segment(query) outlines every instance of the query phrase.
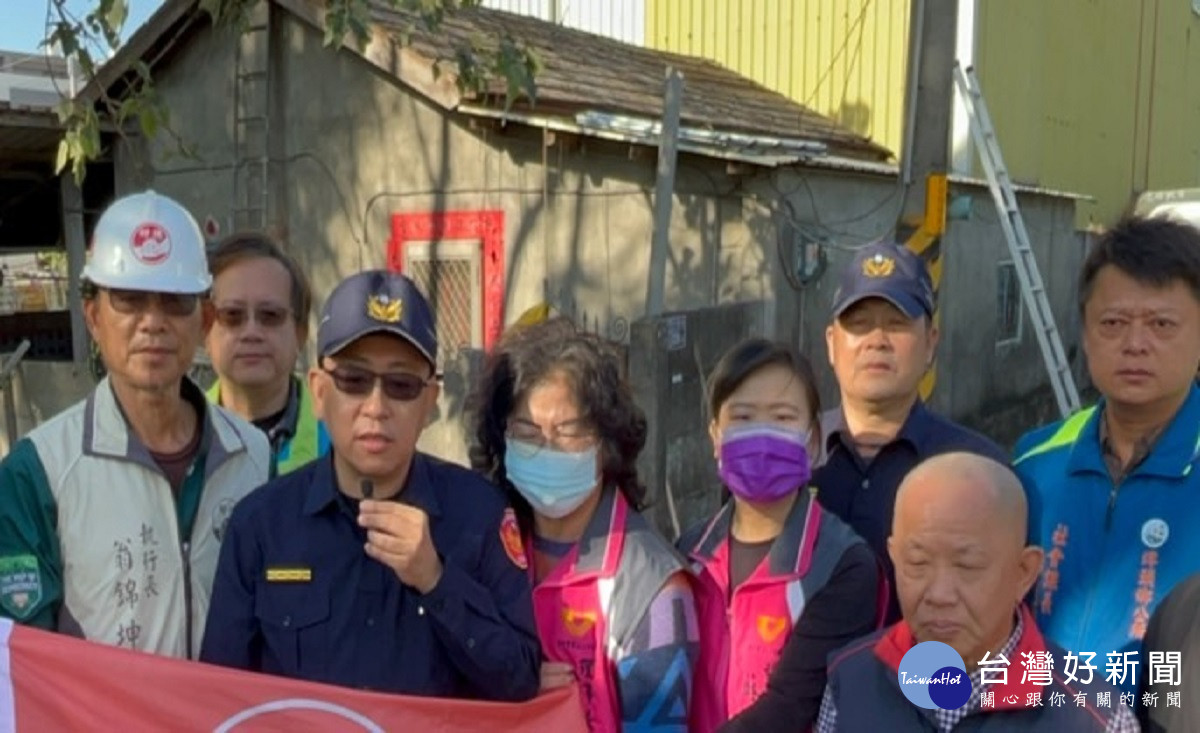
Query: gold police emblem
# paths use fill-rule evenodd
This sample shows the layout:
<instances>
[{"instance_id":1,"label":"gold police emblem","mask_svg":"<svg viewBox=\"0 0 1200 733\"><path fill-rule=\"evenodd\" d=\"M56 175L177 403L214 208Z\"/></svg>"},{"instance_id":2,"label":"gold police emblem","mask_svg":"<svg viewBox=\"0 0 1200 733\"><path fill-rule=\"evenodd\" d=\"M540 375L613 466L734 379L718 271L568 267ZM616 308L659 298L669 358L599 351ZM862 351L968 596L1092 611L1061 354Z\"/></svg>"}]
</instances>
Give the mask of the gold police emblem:
<instances>
[{"instance_id":1,"label":"gold police emblem","mask_svg":"<svg viewBox=\"0 0 1200 733\"><path fill-rule=\"evenodd\" d=\"M395 323L401 321L403 310L403 301L398 299L392 300L386 295L369 295L367 302L367 315L375 320L387 323Z\"/></svg>"},{"instance_id":2,"label":"gold police emblem","mask_svg":"<svg viewBox=\"0 0 1200 733\"><path fill-rule=\"evenodd\" d=\"M893 273L895 266L895 260L889 257L885 257L881 254L877 254L873 257L862 262L862 271L864 276L872 278L881 278L888 277Z\"/></svg>"}]
</instances>

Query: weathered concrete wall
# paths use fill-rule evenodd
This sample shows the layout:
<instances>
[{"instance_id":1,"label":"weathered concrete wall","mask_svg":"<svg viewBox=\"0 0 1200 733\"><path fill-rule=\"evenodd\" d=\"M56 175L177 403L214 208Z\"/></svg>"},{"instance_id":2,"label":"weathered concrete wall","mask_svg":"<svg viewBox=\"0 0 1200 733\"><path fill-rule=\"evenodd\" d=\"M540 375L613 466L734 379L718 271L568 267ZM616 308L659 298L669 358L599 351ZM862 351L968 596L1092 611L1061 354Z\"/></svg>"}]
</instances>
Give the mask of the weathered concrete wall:
<instances>
[{"instance_id":1,"label":"weathered concrete wall","mask_svg":"<svg viewBox=\"0 0 1200 733\"><path fill-rule=\"evenodd\" d=\"M233 30L203 30L177 48L171 62L156 69L156 87L170 112L173 133L161 132L143 145L119 145L115 157L117 195L141 188L149 187L181 201L202 221L211 213L225 230L229 228L235 164L232 102L235 92L234 53L236 37ZM179 143L184 144L193 157L180 152Z\"/></svg>"},{"instance_id":2,"label":"weathered concrete wall","mask_svg":"<svg viewBox=\"0 0 1200 733\"><path fill-rule=\"evenodd\" d=\"M945 387L945 394L936 394L935 405L994 438L1009 448L1022 432L1059 417L1030 314L1023 311L1019 342L998 345L998 285L997 262L1011 259L1002 231L996 222L996 210L985 188L954 190L972 197L971 219L956 223L950 228L943 281L943 326L946 341L941 353L944 377L939 376L939 387ZM1077 386L1082 390L1086 382L1085 360L1080 347L1080 326L1076 302L1076 281L1085 253L1084 240L1074 229L1074 207L1071 201L1046 196L1030 195L1018 197L1067 358L1072 365Z\"/></svg>"},{"instance_id":3,"label":"weathered concrete wall","mask_svg":"<svg viewBox=\"0 0 1200 733\"><path fill-rule=\"evenodd\" d=\"M1025 313L1019 342L998 346L998 263L1011 258L987 187L965 184L952 184L950 196L967 215L951 219L941 243L943 269L939 296L941 341L937 353L938 377L931 402L934 408L983 431L1007 447L1024 431L1057 416L1033 327ZM822 236L828 244L828 268L822 278L796 292L780 277L778 283L780 332L794 338L819 370L822 397L828 407L838 403L836 382L828 365L825 331L839 271L852 259L854 247L888 233L900 205L895 180L810 169L780 172L760 194L765 200L775 191L786 192L791 215L805 230ZM1064 197L1022 193L1018 198L1068 357L1074 366L1078 383L1086 374L1079 347L1079 327L1075 301L1075 280L1085 251L1082 239L1073 229L1074 201Z\"/></svg>"},{"instance_id":4,"label":"weathered concrete wall","mask_svg":"<svg viewBox=\"0 0 1200 733\"><path fill-rule=\"evenodd\" d=\"M763 303L752 301L665 314L658 318L635 320L631 333L630 354L637 361L629 376L636 397L646 412L648 427L647 445L639 463L639 476L649 489L649 514L666 535L673 538L717 511L724 496L708 429L710 418L707 400L707 378L722 355L745 337L767 335Z\"/></svg>"}]
</instances>

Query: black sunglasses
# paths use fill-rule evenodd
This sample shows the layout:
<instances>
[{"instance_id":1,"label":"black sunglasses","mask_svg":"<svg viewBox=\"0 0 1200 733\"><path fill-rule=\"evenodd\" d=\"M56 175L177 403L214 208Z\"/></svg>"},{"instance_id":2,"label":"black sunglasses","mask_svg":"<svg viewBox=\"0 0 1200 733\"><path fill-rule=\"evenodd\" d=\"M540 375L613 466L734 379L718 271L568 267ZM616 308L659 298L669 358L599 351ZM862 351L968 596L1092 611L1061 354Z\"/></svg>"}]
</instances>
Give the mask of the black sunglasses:
<instances>
[{"instance_id":1,"label":"black sunglasses","mask_svg":"<svg viewBox=\"0 0 1200 733\"><path fill-rule=\"evenodd\" d=\"M165 293L132 290L105 288L112 308L122 314L139 314L147 312L153 302L157 301L162 312L169 317L186 317L195 313L200 297L195 294Z\"/></svg>"},{"instance_id":2,"label":"black sunglasses","mask_svg":"<svg viewBox=\"0 0 1200 733\"><path fill-rule=\"evenodd\" d=\"M331 368L321 366L322 371L330 375L336 388L342 393L355 396L366 396L372 392L377 381L381 382L384 395L390 399L405 402L415 400L428 385L436 381L436 377L423 378L414 374L401 372L382 374L360 367L348 365L338 365Z\"/></svg>"}]
</instances>

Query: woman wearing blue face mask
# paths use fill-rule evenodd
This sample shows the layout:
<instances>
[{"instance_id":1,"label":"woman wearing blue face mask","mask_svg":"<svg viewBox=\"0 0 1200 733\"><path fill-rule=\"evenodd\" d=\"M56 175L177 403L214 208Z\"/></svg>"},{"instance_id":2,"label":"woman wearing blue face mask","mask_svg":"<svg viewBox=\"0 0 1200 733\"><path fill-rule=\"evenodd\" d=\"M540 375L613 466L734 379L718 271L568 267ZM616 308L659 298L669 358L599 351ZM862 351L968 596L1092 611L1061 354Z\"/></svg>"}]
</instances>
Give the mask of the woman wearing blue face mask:
<instances>
[{"instance_id":1,"label":"woman wearing blue face mask","mask_svg":"<svg viewBox=\"0 0 1200 733\"><path fill-rule=\"evenodd\" d=\"M472 398L472 464L510 492L525 546L532 549L529 565L536 618L543 649L542 685L544 690L576 682L592 732L630 730L685 731L694 661L698 652L698 624L684 561L638 512L645 494L634 465L646 439L646 421L621 376L616 355L595 336L578 332L569 321L559 318L513 329L490 357L478 391Z\"/></svg>"},{"instance_id":2,"label":"woman wearing blue face mask","mask_svg":"<svg viewBox=\"0 0 1200 733\"><path fill-rule=\"evenodd\" d=\"M825 683L827 653L877 628L886 594L880 584L877 562L867 544L832 514L823 513L808 482L820 439L818 394L809 362L779 343L754 338L736 346L721 358L709 379L710 432L721 480L732 497L714 516L683 536L679 545L690 557L698 577L696 592L703 638L691 715L691 730L706 733L713 730L804 731L815 723Z\"/></svg>"}]
</instances>

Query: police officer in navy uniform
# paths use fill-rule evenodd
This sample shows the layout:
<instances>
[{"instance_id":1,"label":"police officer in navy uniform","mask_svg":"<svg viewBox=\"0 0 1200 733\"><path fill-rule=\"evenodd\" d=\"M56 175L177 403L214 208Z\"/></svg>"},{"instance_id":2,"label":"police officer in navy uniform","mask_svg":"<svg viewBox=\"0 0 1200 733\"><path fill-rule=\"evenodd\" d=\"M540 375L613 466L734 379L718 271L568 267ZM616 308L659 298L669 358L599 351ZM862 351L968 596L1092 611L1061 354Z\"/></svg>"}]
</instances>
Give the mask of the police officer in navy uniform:
<instances>
[{"instance_id":1,"label":"police officer in navy uniform","mask_svg":"<svg viewBox=\"0 0 1200 733\"><path fill-rule=\"evenodd\" d=\"M822 505L849 525L870 544L885 566L891 591L885 622L890 624L901 618L893 567L886 546L897 488L910 470L927 457L962 450L1006 463L1008 455L991 440L928 409L920 397L920 382L933 360L939 336L934 317L935 303L932 280L923 260L904 247L885 240L861 247L842 272L826 334L828 357L838 383L841 406L822 416L821 424L826 460L812 475Z\"/></svg>"},{"instance_id":2,"label":"police officer in navy uniform","mask_svg":"<svg viewBox=\"0 0 1200 733\"><path fill-rule=\"evenodd\" d=\"M505 495L479 475L416 451L416 441L435 408L439 388L435 371L437 343L430 306L409 279L397 273L367 270L338 284L324 307L318 327L318 364L307 375L315 410L329 428L332 454L264 485L234 509L220 560L201 660L296 678L399 693L514 701L532 698L538 690L539 649L524 552Z\"/></svg>"}]
</instances>

